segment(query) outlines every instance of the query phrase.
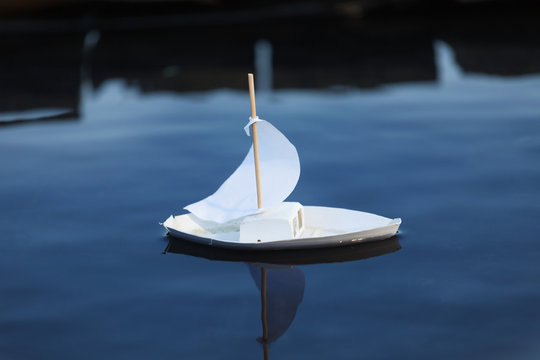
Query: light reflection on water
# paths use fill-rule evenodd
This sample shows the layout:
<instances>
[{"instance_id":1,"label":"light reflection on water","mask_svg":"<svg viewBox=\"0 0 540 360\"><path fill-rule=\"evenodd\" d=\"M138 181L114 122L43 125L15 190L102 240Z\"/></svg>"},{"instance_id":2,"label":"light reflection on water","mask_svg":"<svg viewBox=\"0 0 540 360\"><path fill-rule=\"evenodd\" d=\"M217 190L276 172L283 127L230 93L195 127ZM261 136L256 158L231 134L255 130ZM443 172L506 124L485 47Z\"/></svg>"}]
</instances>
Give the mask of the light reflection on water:
<instances>
[{"instance_id":1,"label":"light reflection on water","mask_svg":"<svg viewBox=\"0 0 540 360\"><path fill-rule=\"evenodd\" d=\"M401 252L360 262L302 266L306 279L304 298L288 331L272 345L272 358L415 358L419 359L492 358L533 358L538 354L539 314L537 308L540 246L536 240L540 210L540 105L540 76L502 77L463 73L454 62L451 47L438 41L435 45L439 82L404 83L372 89L277 90L257 96L258 112L277 126L297 145L303 167L300 181L291 198L307 205L322 205L358 209L404 219ZM248 92L224 89L180 94L168 92L145 93L119 79L107 81L95 91L81 91L80 123L41 123L0 129L0 161L3 170L0 191L0 273L5 274L1 282L0 354L8 358L95 358L104 354L135 358L235 358L260 355L259 345L252 339L260 334L259 296L243 265L179 255L160 255L167 244L157 223L216 188L240 162L250 144L242 130L249 114Z\"/></svg>"}]
</instances>

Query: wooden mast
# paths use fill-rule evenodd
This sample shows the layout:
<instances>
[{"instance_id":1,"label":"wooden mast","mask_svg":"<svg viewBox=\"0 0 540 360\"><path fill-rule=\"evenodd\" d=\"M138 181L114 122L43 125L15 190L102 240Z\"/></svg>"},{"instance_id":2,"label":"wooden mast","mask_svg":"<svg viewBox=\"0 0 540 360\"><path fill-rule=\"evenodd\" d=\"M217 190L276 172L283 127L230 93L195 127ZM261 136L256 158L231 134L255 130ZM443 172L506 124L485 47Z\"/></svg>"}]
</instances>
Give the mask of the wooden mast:
<instances>
[{"instance_id":1,"label":"wooden mast","mask_svg":"<svg viewBox=\"0 0 540 360\"><path fill-rule=\"evenodd\" d=\"M257 123L253 123L251 126L252 128L252 134L254 155L255 169L256 180L257 196L257 200L258 208L261 209L262 207L262 198L261 189L260 174L259 159L258 146L257 127ZM252 73L248 73L248 78L250 98L251 114L251 118L254 119L256 118L255 91L254 86L254 78Z\"/></svg>"}]
</instances>

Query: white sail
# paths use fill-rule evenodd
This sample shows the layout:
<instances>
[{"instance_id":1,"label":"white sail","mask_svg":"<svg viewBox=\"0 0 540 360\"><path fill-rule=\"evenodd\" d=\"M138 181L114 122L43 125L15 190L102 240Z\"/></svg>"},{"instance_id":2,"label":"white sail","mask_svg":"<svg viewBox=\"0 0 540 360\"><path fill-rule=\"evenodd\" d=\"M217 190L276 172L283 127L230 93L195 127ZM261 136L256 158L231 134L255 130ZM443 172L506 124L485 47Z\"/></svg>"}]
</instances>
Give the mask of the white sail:
<instances>
[{"instance_id":1,"label":"white sail","mask_svg":"<svg viewBox=\"0 0 540 360\"><path fill-rule=\"evenodd\" d=\"M245 129L249 137L249 126L257 121L262 199L263 209L258 209L253 148L252 146L242 163L234 172L219 188L215 193L202 200L184 207L200 219L222 223L248 215L260 212L266 209L270 209L278 205L287 198L294 189L300 176L300 164L297 151L293 144L278 130L270 123L257 117L249 122Z\"/></svg>"}]
</instances>

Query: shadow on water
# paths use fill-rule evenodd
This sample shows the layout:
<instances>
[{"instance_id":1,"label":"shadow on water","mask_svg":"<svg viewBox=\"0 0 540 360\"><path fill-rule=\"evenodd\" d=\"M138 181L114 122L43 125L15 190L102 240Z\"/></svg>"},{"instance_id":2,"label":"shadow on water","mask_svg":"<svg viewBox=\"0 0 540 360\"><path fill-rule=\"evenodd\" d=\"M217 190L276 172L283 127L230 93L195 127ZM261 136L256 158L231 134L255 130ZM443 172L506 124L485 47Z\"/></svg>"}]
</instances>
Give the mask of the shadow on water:
<instances>
[{"instance_id":1,"label":"shadow on water","mask_svg":"<svg viewBox=\"0 0 540 360\"><path fill-rule=\"evenodd\" d=\"M269 345L282 336L292 324L298 308L303 300L306 280L303 271L296 265L320 264L324 263L358 261L391 253L402 249L397 235L387 239L341 247L299 250L277 251L240 251L206 246L181 240L171 237L164 253L174 253L221 261L245 262L249 269L251 276L260 292L261 304L261 315L262 335L256 340L261 343L265 360L270 358Z\"/></svg>"}]
</instances>

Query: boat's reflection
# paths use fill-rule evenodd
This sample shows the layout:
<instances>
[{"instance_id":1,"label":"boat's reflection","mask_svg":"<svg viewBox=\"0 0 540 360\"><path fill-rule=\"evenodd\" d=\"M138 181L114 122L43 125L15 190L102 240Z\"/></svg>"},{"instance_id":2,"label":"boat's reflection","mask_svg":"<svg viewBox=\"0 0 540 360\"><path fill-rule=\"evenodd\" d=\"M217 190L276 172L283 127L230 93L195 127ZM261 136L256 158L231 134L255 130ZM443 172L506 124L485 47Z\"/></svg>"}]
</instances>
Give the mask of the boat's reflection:
<instances>
[{"instance_id":1,"label":"boat's reflection","mask_svg":"<svg viewBox=\"0 0 540 360\"><path fill-rule=\"evenodd\" d=\"M214 260L239 262L284 265L305 265L338 262L354 261L382 255L399 250L401 247L397 235L388 239L357 244L348 246L329 248L316 248L301 250L283 250L261 251L234 250L197 244L171 237L167 237L169 241L164 253L170 252L188 255Z\"/></svg>"},{"instance_id":2,"label":"boat's reflection","mask_svg":"<svg viewBox=\"0 0 540 360\"><path fill-rule=\"evenodd\" d=\"M257 339L262 345L265 359L269 359L269 344L275 341L284 334L292 323L296 314L298 308L303 299L305 284L305 279L303 271L295 266L260 264L248 264L250 272L261 294L261 312L262 336Z\"/></svg>"},{"instance_id":3,"label":"boat's reflection","mask_svg":"<svg viewBox=\"0 0 540 360\"><path fill-rule=\"evenodd\" d=\"M303 271L294 265L301 265L353 261L365 259L391 253L401 249L398 237L394 236L388 239L342 247L317 249L278 251L242 251L223 249L201 245L184 241L171 237L165 252L178 253L214 260L243 262L247 264L252 277L260 292L261 302L261 312L262 334L257 340L263 345L264 359L269 359L269 344L275 341L284 334L293 322L298 308L303 299L305 286L305 277Z\"/></svg>"}]
</instances>

